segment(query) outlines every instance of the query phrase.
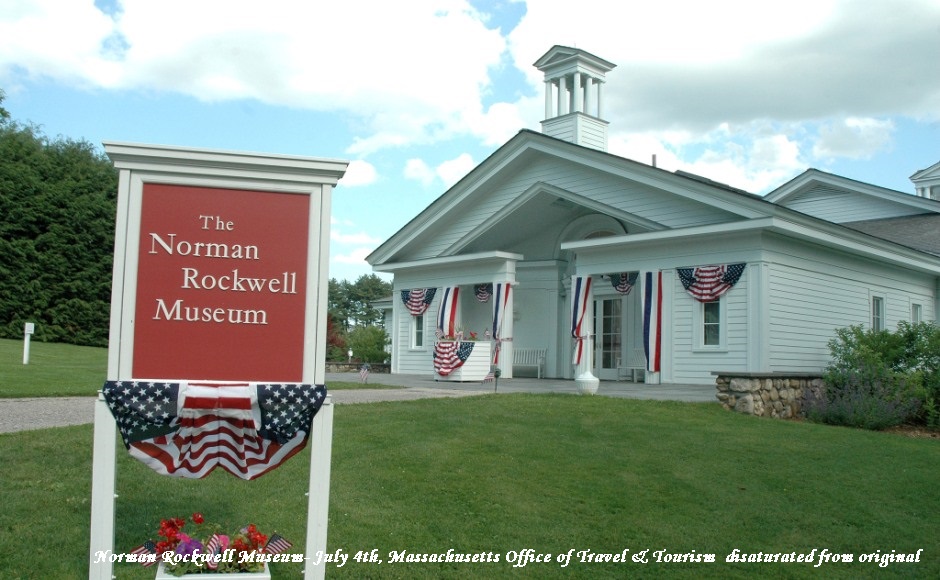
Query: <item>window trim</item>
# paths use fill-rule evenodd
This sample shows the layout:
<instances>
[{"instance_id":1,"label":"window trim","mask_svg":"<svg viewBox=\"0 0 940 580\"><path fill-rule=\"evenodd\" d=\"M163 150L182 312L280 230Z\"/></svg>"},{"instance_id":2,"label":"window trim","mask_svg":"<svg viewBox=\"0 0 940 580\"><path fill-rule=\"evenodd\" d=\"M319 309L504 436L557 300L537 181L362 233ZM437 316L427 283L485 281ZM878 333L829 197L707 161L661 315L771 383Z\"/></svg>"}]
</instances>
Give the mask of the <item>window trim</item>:
<instances>
[{"instance_id":1,"label":"window trim","mask_svg":"<svg viewBox=\"0 0 940 580\"><path fill-rule=\"evenodd\" d=\"M872 294L870 301L870 321L871 329L875 331L880 331L885 330L887 326L885 317L886 313L886 300L884 295L878 294ZM876 305L878 306L876 311Z\"/></svg>"},{"instance_id":2,"label":"window trim","mask_svg":"<svg viewBox=\"0 0 940 580\"><path fill-rule=\"evenodd\" d=\"M425 317L424 314L411 316L410 331L410 350L424 350L427 348L425 343L426 331Z\"/></svg>"},{"instance_id":3,"label":"window trim","mask_svg":"<svg viewBox=\"0 0 940 580\"><path fill-rule=\"evenodd\" d=\"M917 323L923 322L923 305L919 303L911 303L911 322L916 324Z\"/></svg>"},{"instance_id":4,"label":"window trim","mask_svg":"<svg viewBox=\"0 0 940 580\"><path fill-rule=\"evenodd\" d=\"M726 296L724 295L715 300L707 302L695 301L696 306L693 310L692 323L693 326L692 347L693 352L727 352L728 348L727 343L728 324L727 323L727 305ZM717 324L718 328L718 344L705 344L705 312L706 304L717 304L719 311Z\"/></svg>"}]
</instances>

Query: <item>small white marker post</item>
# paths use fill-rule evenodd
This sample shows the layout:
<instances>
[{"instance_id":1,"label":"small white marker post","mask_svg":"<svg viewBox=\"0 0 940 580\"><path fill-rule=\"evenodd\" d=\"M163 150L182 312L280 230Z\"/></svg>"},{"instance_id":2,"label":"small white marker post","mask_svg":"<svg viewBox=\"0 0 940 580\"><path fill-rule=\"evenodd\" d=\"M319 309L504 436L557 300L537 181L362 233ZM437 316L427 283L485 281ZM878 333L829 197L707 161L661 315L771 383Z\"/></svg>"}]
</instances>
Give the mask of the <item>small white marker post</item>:
<instances>
[{"instance_id":1,"label":"small white marker post","mask_svg":"<svg viewBox=\"0 0 940 580\"><path fill-rule=\"evenodd\" d=\"M23 360L23 364L27 365L29 361L30 345L30 340L31 336L34 332L34 323L26 322L24 330L24 341Z\"/></svg>"}]
</instances>

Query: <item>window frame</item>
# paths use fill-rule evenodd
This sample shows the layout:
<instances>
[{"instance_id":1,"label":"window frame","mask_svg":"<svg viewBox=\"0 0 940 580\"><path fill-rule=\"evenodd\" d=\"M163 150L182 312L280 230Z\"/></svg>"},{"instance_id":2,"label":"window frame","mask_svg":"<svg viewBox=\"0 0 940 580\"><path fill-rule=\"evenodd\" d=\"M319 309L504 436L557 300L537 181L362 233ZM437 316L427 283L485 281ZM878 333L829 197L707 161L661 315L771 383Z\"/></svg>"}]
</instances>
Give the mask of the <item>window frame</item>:
<instances>
[{"instance_id":1,"label":"window frame","mask_svg":"<svg viewBox=\"0 0 940 580\"><path fill-rule=\"evenodd\" d=\"M886 312L886 300L884 296L879 294L872 294L870 302L870 322L872 330L877 331L881 331L886 329L886 322L885 318Z\"/></svg>"},{"instance_id":2,"label":"window frame","mask_svg":"<svg viewBox=\"0 0 940 580\"><path fill-rule=\"evenodd\" d=\"M693 310L693 339L692 350L699 352L727 352L727 307L726 296L722 295L718 299L706 302L696 301L696 306ZM706 344L707 335L706 326L717 327L717 344ZM707 321L706 311L707 305L717 305L718 311L717 321Z\"/></svg>"},{"instance_id":3,"label":"window frame","mask_svg":"<svg viewBox=\"0 0 940 580\"><path fill-rule=\"evenodd\" d=\"M413 350L422 350L426 349L425 340L426 332L425 315L423 314L411 316L410 333L410 348Z\"/></svg>"},{"instance_id":4,"label":"window frame","mask_svg":"<svg viewBox=\"0 0 940 580\"><path fill-rule=\"evenodd\" d=\"M917 323L923 322L923 305L919 303L911 303L911 322L916 324Z\"/></svg>"}]
</instances>

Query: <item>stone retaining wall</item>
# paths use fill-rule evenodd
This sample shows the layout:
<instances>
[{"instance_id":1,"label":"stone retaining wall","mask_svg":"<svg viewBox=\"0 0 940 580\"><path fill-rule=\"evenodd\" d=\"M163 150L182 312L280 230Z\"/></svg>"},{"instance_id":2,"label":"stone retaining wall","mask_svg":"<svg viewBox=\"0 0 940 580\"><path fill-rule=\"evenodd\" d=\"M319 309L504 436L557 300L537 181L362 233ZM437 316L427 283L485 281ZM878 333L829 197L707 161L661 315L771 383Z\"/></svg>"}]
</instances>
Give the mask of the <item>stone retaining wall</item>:
<instances>
[{"instance_id":1,"label":"stone retaining wall","mask_svg":"<svg viewBox=\"0 0 940 580\"><path fill-rule=\"evenodd\" d=\"M724 408L751 415L778 418L790 418L803 416L805 402L819 397L824 387L821 375L805 373L736 373L714 372L716 376L717 398Z\"/></svg>"}]
</instances>

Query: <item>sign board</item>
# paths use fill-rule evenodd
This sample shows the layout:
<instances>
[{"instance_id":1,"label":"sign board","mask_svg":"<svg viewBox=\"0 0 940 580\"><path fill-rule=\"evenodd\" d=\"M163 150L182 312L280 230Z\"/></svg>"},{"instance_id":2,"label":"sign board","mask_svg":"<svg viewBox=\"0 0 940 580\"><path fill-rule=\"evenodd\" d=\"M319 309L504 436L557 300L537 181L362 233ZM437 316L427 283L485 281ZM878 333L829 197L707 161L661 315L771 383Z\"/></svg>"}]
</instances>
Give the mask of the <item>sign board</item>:
<instances>
[{"instance_id":1,"label":"sign board","mask_svg":"<svg viewBox=\"0 0 940 580\"><path fill-rule=\"evenodd\" d=\"M107 379L111 381L142 379L266 382L325 384L325 364L330 208L332 188L344 174L348 162L313 158L107 142L104 149L120 172L117 210ZM100 393L95 413L91 535L89 577L111 579L112 563L95 561L95 552L113 549L116 434L115 422ZM312 455L309 489L307 552L325 551L332 428L332 404L328 397L313 421L309 443ZM325 565L306 567L305 578L323 577Z\"/></svg>"},{"instance_id":2,"label":"sign board","mask_svg":"<svg viewBox=\"0 0 940 580\"><path fill-rule=\"evenodd\" d=\"M133 374L137 377L182 377L194 379L301 382L303 371L307 251L309 234L310 196L293 194L147 183L143 184L134 334Z\"/></svg>"},{"instance_id":3,"label":"sign board","mask_svg":"<svg viewBox=\"0 0 940 580\"><path fill-rule=\"evenodd\" d=\"M27 322L26 324L25 322L24 334L29 335L34 334L35 330L35 326L34 323Z\"/></svg>"}]
</instances>

